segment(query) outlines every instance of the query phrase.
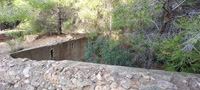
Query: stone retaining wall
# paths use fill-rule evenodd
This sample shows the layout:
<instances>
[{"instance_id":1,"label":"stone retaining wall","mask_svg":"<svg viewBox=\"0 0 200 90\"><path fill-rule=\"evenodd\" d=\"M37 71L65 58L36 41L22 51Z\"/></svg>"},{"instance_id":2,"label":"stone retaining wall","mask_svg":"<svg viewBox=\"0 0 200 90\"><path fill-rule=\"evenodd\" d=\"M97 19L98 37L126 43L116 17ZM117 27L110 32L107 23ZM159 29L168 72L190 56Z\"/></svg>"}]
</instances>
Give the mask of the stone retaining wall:
<instances>
[{"instance_id":1,"label":"stone retaining wall","mask_svg":"<svg viewBox=\"0 0 200 90\"><path fill-rule=\"evenodd\" d=\"M61 61L57 61L47 60L37 61L26 59L14 59L8 56L0 59L0 90L199 90L200 86L200 75L198 74L181 73L171 72L156 70L150 70L135 68L116 66L104 65L88 63L72 61L65 60Z\"/></svg>"}]
</instances>

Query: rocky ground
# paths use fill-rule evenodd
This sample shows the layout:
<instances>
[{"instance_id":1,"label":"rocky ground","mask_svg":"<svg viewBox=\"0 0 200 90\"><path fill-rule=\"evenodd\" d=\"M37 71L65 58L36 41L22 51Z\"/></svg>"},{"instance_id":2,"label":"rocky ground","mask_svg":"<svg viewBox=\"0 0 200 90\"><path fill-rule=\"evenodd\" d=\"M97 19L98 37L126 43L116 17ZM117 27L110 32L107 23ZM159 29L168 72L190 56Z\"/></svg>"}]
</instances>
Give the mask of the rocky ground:
<instances>
[{"instance_id":1,"label":"rocky ground","mask_svg":"<svg viewBox=\"0 0 200 90\"><path fill-rule=\"evenodd\" d=\"M95 64L78 62L65 60L61 61L53 61L51 60L39 61L27 59L20 59L22 58L14 59L8 55L10 54L6 52L9 47L5 42L1 42L0 45L0 90L200 90L200 75L196 74L180 73L170 72L155 70L150 70L126 67Z\"/></svg>"}]
</instances>

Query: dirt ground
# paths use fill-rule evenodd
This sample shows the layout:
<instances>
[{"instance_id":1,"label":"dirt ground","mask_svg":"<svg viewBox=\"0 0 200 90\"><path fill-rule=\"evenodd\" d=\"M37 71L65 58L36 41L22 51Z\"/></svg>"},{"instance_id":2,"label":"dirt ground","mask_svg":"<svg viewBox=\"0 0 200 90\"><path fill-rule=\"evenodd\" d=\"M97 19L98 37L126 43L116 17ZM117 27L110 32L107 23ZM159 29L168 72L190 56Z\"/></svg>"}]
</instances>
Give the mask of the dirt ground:
<instances>
[{"instance_id":1,"label":"dirt ground","mask_svg":"<svg viewBox=\"0 0 200 90\"><path fill-rule=\"evenodd\" d=\"M73 35L68 34L64 34L62 35L56 35L48 36L44 36L39 39L37 39L32 42L25 41L20 44L20 46L24 47L25 48L30 48L43 46L52 45L62 42L63 42L74 39L83 37L87 36L85 34Z\"/></svg>"},{"instance_id":2,"label":"dirt ground","mask_svg":"<svg viewBox=\"0 0 200 90\"><path fill-rule=\"evenodd\" d=\"M7 53L7 52L10 48L6 42L0 42L0 54Z\"/></svg>"},{"instance_id":3,"label":"dirt ground","mask_svg":"<svg viewBox=\"0 0 200 90\"><path fill-rule=\"evenodd\" d=\"M24 49L31 48L39 47L41 46L52 45L62 42L70 40L79 38L86 37L86 34L61 34L63 35L59 35L45 36L41 37L38 39L31 41L32 42L26 41L26 40L20 43L16 46L23 47ZM1 54L0 56L3 56L1 55L4 54L8 54L8 53L10 49L10 46L5 42L11 40L11 38L6 36L5 37L5 33L1 33L0 36L0 54ZM0 57L0 58L2 58L2 57Z\"/></svg>"}]
</instances>

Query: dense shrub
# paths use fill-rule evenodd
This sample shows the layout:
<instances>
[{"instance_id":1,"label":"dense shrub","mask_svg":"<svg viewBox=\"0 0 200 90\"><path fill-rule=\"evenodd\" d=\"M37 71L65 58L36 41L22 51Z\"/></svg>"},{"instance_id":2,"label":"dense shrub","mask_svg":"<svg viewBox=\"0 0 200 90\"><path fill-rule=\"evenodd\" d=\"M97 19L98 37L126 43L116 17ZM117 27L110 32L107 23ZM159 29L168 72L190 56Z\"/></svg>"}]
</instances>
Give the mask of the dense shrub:
<instances>
[{"instance_id":1,"label":"dense shrub","mask_svg":"<svg viewBox=\"0 0 200 90\"><path fill-rule=\"evenodd\" d=\"M16 38L23 37L23 31L17 31L15 32L10 32L6 33L6 36L13 37L11 38Z\"/></svg>"},{"instance_id":2,"label":"dense shrub","mask_svg":"<svg viewBox=\"0 0 200 90\"><path fill-rule=\"evenodd\" d=\"M130 66L134 66L135 64L134 60L133 62L132 59L133 55L129 52L131 51L126 50L122 50L117 43L113 40L108 40L101 38L102 39L98 39L94 41L89 41L87 46L86 49L86 53L84 59L89 62L100 63L113 65Z\"/></svg>"}]
</instances>

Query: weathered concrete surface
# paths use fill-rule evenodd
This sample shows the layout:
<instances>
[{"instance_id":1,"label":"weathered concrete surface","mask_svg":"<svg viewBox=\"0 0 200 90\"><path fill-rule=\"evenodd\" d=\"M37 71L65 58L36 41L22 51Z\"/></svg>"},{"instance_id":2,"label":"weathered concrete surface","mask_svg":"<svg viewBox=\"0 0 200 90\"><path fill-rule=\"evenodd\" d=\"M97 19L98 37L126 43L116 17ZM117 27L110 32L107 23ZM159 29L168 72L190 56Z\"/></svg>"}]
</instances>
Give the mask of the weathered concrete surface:
<instances>
[{"instance_id":1,"label":"weathered concrete surface","mask_svg":"<svg viewBox=\"0 0 200 90\"><path fill-rule=\"evenodd\" d=\"M77 39L64 42L56 44L56 45L47 46L35 48L28 49L16 52L11 54L12 57L17 58L28 58L34 60L78 60L82 58L84 56L85 52L84 46L87 42L87 38L85 37L83 38L81 38Z\"/></svg>"},{"instance_id":2,"label":"weathered concrete surface","mask_svg":"<svg viewBox=\"0 0 200 90\"><path fill-rule=\"evenodd\" d=\"M60 61L44 60L40 61L25 59L19 59L21 58L15 59L11 58L8 54L0 54L0 57L4 55L4 58L0 58L0 90L199 90L200 86L200 75L196 74L180 73L170 72L155 70L150 70L134 68L115 66L104 65L87 63L73 61L63 60L65 61Z\"/></svg>"}]
</instances>

